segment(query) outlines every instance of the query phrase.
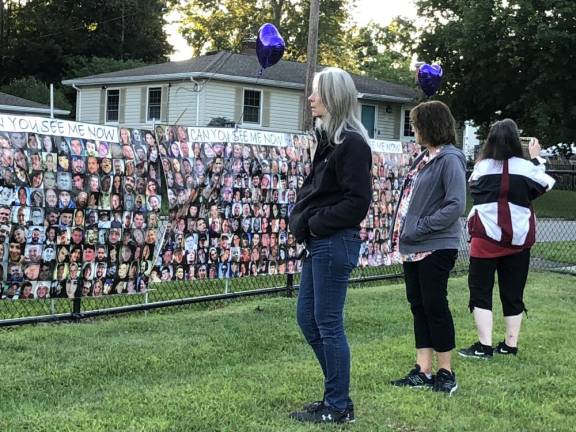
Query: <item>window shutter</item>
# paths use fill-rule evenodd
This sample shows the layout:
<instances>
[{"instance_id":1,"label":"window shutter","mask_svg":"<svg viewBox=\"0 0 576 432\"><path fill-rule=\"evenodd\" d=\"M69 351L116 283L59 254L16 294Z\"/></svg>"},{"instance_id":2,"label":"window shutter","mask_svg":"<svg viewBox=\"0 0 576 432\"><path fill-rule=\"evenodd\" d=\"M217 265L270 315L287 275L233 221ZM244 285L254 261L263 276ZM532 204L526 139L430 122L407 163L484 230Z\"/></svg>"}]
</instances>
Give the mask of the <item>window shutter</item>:
<instances>
[{"instance_id":1,"label":"window shutter","mask_svg":"<svg viewBox=\"0 0 576 432\"><path fill-rule=\"evenodd\" d=\"M119 103L118 122L119 124L123 124L125 123L126 101L126 92L127 92L126 88L123 88L119 90Z\"/></svg>"},{"instance_id":2,"label":"window shutter","mask_svg":"<svg viewBox=\"0 0 576 432\"><path fill-rule=\"evenodd\" d=\"M100 110L99 114L98 123L103 124L105 124L106 120L106 100L107 92L105 88L100 89Z\"/></svg>"},{"instance_id":3,"label":"window shutter","mask_svg":"<svg viewBox=\"0 0 576 432\"><path fill-rule=\"evenodd\" d=\"M261 123L263 127L269 127L270 125L270 91L266 90L262 91L262 98L263 98L261 106L262 108L261 119Z\"/></svg>"},{"instance_id":4,"label":"window shutter","mask_svg":"<svg viewBox=\"0 0 576 432\"><path fill-rule=\"evenodd\" d=\"M233 121L237 123L242 123L242 119L244 102L244 93L242 88L237 88L236 90L235 103L235 110L234 117Z\"/></svg>"},{"instance_id":5,"label":"window shutter","mask_svg":"<svg viewBox=\"0 0 576 432\"><path fill-rule=\"evenodd\" d=\"M170 88L168 85L163 85L161 88L161 99L160 118L159 120L166 123L168 122L168 104ZM196 97L198 97L198 94L196 94Z\"/></svg>"},{"instance_id":6,"label":"window shutter","mask_svg":"<svg viewBox=\"0 0 576 432\"><path fill-rule=\"evenodd\" d=\"M147 121L147 112L146 112L148 97L148 88L146 87L142 87L141 90L140 111L140 123L146 123Z\"/></svg>"}]
</instances>

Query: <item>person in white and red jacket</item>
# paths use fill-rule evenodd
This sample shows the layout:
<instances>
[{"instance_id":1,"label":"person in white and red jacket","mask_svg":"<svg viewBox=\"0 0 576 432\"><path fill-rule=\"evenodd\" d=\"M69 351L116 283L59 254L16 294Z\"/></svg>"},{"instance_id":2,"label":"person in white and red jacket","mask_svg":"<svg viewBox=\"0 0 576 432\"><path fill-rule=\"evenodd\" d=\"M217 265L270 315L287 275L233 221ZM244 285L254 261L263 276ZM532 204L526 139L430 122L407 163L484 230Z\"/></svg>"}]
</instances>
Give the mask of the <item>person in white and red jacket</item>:
<instances>
[{"instance_id":1,"label":"person in white and red jacket","mask_svg":"<svg viewBox=\"0 0 576 432\"><path fill-rule=\"evenodd\" d=\"M524 160L517 125L512 119L505 119L495 123L491 128L469 181L473 205L468 217L468 231L471 238L470 251L469 284L470 296L469 307L474 317L479 339L476 343L458 352L462 357L491 358L494 353L517 355L517 345L523 314L526 310L523 297L530 261L530 248L535 243L536 221L531 202L554 186L555 180L545 173L545 161L539 157L541 146L536 138L532 139L528 148L531 160ZM493 349L492 344L493 315L492 310L492 294L496 272L506 327L506 338Z\"/></svg>"}]
</instances>

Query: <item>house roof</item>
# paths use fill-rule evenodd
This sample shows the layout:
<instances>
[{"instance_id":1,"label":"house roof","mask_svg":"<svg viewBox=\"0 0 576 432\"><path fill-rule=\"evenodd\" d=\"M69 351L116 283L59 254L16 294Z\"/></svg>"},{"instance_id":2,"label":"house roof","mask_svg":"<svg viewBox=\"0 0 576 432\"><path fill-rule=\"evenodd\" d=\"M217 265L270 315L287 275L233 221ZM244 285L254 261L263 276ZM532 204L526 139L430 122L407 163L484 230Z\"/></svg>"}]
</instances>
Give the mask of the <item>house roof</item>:
<instances>
[{"instance_id":1,"label":"house roof","mask_svg":"<svg viewBox=\"0 0 576 432\"><path fill-rule=\"evenodd\" d=\"M8 94L0 92L0 112L28 113L29 114L50 114L50 106L42 104L29 100ZM69 115L71 111L54 108L54 114L59 115Z\"/></svg>"},{"instance_id":2,"label":"house roof","mask_svg":"<svg viewBox=\"0 0 576 432\"><path fill-rule=\"evenodd\" d=\"M255 55L237 54L222 51L214 54L210 54L178 62L170 62L101 74L64 80L62 84L81 86L121 84L160 81L171 81L195 79L212 79L256 84L297 89L303 89L305 84L306 65L302 63L281 60L275 65L264 70L259 78L260 66ZM411 102L419 97L418 91L409 87L358 75L352 74L353 79L362 98L379 100L403 102Z\"/></svg>"}]
</instances>

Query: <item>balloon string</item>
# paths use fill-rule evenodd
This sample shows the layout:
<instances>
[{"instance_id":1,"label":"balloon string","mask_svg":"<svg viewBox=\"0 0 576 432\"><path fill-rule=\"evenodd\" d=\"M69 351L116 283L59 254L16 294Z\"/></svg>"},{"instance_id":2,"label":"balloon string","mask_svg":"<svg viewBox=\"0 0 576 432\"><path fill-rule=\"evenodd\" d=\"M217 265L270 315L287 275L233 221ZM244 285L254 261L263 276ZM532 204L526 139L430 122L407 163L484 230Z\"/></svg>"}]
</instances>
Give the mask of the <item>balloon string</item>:
<instances>
[{"instance_id":1,"label":"balloon string","mask_svg":"<svg viewBox=\"0 0 576 432\"><path fill-rule=\"evenodd\" d=\"M258 78L262 77L263 71L265 69L261 68L260 67L259 73L258 71L257 78Z\"/></svg>"}]
</instances>

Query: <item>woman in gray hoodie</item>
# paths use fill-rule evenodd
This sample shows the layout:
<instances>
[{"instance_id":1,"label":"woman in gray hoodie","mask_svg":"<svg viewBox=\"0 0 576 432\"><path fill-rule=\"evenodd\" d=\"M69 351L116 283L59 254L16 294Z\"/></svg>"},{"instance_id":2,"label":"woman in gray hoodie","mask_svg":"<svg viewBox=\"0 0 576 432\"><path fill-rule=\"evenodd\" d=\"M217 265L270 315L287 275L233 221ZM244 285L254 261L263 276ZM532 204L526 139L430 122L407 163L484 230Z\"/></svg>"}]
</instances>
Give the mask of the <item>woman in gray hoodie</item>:
<instances>
[{"instance_id":1,"label":"woman in gray hoodie","mask_svg":"<svg viewBox=\"0 0 576 432\"><path fill-rule=\"evenodd\" d=\"M461 234L459 218L464 213L466 184L464 154L453 145L455 141L455 121L448 107L438 100L419 104L409 114L415 133L416 143L426 148L414 161L404 181L399 202L396 210L391 237L392 249L403 262L407 298L413 315L416 351L416 365L406 376L391 382L394 386L430 388L435 391L451 394L457 389L456 377L451 367L451 353L455 346L454 326L447 298L448 278L456 260ZM431 374L434 352L437 356L438 368L436 375Z\"/></svg>"}]
</instances>

